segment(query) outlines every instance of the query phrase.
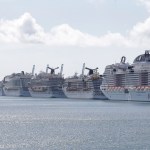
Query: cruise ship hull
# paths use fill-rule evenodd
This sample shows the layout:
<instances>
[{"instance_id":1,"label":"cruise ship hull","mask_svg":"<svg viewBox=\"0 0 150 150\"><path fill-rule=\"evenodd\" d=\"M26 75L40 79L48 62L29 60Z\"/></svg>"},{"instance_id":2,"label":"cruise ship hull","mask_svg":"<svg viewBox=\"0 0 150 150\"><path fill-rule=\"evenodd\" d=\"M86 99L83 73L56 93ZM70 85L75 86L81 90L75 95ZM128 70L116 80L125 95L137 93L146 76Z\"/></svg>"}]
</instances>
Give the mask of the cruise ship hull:
<instances>
[{"instance_id":1,"label":"cruise ship hull","mask_svg":"<svg viewBox=\"0 0 150 150\"><path fill-rule=\"evenodd\" d=\"M105 100L106 98L104 94L99 92L93 92L93 90L89 91L82 91L84 90L80 91L67 91L67 89L65 88L63 89L65 94L67 98L82 99L100 99Z\"/></svg>"},{"instance_id":2,"label":"cruise ship hull","mask_svg":"<svg viewBox=\"0 0 150 150\"><path fill-rule=\"evenodd\" d=\"M81 99L92 99L93 97L93 92L89 91L84 92L86 91L68 91L64 90L64 92L67 98Z\"/></svg>"},{"instance_id":3,"label":"cruise ship hull","mask_svg":"<svg viewBox=\"0 0 150 150\"><path fill-rule=\"evenodd\" d=\"M31 96L28 90L24 90L21 88L12 89L8 89L4 87L3 89L5 97L6 96L12 96L21 97L19 96L26 97L30 97Z\"/></svg>"},{"instance_id":4,"label":"cruise ship hull","mask_svg":"<svg viewBox=\"0 0 150 150\"><path fill-rule=\"evenodd\" d=\"M56 90L57 89L54 90L50 88L44 91L38 90L33 90L30 86L29 91L32 97L41 98L65 98L66 97L61 89L59 91L58 89Z\"/></svg>"},{"instance_id":5,"label":"cruise ship hull","mask_svg":"<svg viewBox=\"0 0 150 150\"><path fill-rule=\"evenodd\" d=\"M123 91L116 91L118 90L114 91L108 91L104 90L106 91L103 90L104 95L110 100L118 100L133 101L150 101L150 91L138 90L129 90L128 93L126 93Z\"/></svg>"},{"instance_id":6,"label":"cruise ship hull","mask_svg":"<svg viewBox=\"0 0 150 150\"><path fill-rule=\"evenodd\" d=\"M103 91L98 91L100 92L94 92L94 94L93 99L94 99L107 100L106 96L101 92Z\"/></svg>"}]
</instances>

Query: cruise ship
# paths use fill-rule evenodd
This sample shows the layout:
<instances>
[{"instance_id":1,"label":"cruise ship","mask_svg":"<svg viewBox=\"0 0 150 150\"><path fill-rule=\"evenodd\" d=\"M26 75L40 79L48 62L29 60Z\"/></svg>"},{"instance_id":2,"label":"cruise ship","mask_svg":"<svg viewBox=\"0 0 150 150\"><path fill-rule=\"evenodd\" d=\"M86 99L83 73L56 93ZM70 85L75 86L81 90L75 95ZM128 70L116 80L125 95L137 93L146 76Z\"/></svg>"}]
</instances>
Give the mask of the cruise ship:
<instances>
[{"instance_id":1,"label":"cruise ship","mask_svg":"<svg viewBox=\"0 0 150 150\"><path fill-rule=\"evenodd\" d=\"M146 50L144 54L138 56L134 59L133 64L126 63L126 58L124 57L123 56L120 63L118 63L106 66L103 76L103 81L101 87L101 89L107 98L111 100L117 100L144 101L150 101L150 51L148 50Z\"/></svg>"},{"instance_id":2,"label":"cruise ship","mask_svg":"<svg viewBox=\"0 0 150 150\"><path fill-rule=\"evenodd\" d=\"M45 98L63 98L65 97L64 93L62 89L62 86L64 82L64 78L62 74L63 70L63 65L61 65L61 68L60 73L56 74L55 71L55 70L59 68L60 67L54 68L50 68L48 64L46 68L46 72L41 72L37 75L33 76L33 77L30 82L29 85L29 91L32 97ZM50 69L50 74L48 71Z\"/></svg>"},{"instance_id":3,"label":"cruise ship","mask_svg":"<svg viewBox=\"0 0 150 150\"><path fill-rule=\"evenodd\" d=\"M0 96L4 96L3 88L3 84L1 80L0 82Z\"/></svg>"},{"instance_id":4,"label":"cruise ship","mask_svg":"<svg viewBox=\"0 0 150 150\"><path fill-rule=\"evenodd\" d=\"M82 70L82 74L80 75L75 74L74 76L66 78L63 86L63 90L65 94L68 98L85 99L106 99L106 98L100 89L100 86L102 82L102 78L97 71L98 68L94 69L87 68L87 66L85 69L85 64L84 62ZM88 75L84 75L84 72L86 68L89 72Z\"/></svg>"},{"instance_id":5,"label":"cruise ship","mask_svg":"<svg viewBox=\"0 0 150 150\"><path fill-rule=\"evenodd\" d=\"M33 74L34 66L33 67L32 73L26 73L23 71L20 73L14 73L10 75L4 77L3 82L3 91L5 96L18 96L29 97L30 95L28 88L28 83L29 83L31 79Z\"/></svg>"}]
</instances>

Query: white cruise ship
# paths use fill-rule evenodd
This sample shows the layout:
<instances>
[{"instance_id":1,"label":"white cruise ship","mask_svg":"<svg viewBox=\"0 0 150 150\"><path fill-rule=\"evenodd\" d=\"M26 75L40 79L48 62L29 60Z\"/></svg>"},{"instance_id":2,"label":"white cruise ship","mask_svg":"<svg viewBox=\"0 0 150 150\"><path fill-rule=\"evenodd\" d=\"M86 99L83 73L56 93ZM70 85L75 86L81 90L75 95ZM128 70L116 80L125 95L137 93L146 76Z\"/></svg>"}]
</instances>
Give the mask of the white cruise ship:
<instances>
[{"instance_id":1,"label":"white cruise ship","mask_svg":"<svg viewBox=\"0 0 150 150\"><path fill-rule=\"evenodd\" d=\"M65 97L64 93L62 89L63 81L64 83L64 78L62 74L63 70L63 66L62 64L60 73L57 74L56 75L55 70L59 68L60 67L55 68L51 68L48 66L47 65L46 72L42 72L37 75L34 76L31 80L29 84L29 91L32 97L45 98L63 98ZM48 73L48 69L52 70L50 71L52 72Z\"/></svg>"},{"instance_id":2,"label":"white cruise ship","mask_svg":"<svg viewBox=\"0 0 150 150\"><path fill-rule=\"evenodd\" d=\"M2 85L3 83L3 87L2 92L4 96L21 96L26 97L30 96L30 94L28 88L28 82L30 82L32 75L33 74L28 73L24 73L24 71L20 72L22 73L14 73L10 75L4 77L3 81Z\"/></svg>"},{"instance_id":3,"label":"white cruise ship","mask_svg":"<svg viewBox=\"0 0 150 150\"><path fill-rule=\"evenodd\" d=\"M86 99L106 99L106 98L100 89L100 85L102 81L102 78L97 71L98 68L95 69L85 68L85 64L83 64L82 74L78 76L76 73L74 76L66 78L63 86L63 90L65 94L68 98ZM84 75L84 70L86 69L90 70L89 71L88 75Z\"/></svg>"},{"instance_id":4,"label":"white cruise ship","mask_svg":"<svg viewBox=\"0 0 150 150\"><path fill-rule=\"evenodd\" d=\"M146 50L144 54L137 56L134 61L133 64L129 65L131 64L125 62L125 57L122 57L121 62L119 63L110 65L105 68L104 77L101 87L101 89L107 98L111 100L121 100L146 101L150 101L150 54L148 50Z\"/></svg>"}]
</instances>

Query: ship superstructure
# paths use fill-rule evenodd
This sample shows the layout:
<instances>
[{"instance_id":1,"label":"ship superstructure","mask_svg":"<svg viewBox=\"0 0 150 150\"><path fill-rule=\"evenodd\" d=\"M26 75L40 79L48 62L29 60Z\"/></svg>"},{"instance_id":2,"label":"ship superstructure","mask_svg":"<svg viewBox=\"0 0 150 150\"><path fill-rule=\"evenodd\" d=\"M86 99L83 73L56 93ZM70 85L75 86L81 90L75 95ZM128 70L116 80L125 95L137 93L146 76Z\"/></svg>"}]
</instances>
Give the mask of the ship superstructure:
<instances>
[{"instance_id":1,"label":"ship superstructure","mask_svg":"<svg viewBox=\"0 0 150 150\"><path fill-rule=\"evenodd\" d=\"M131 64L125 62L125 57L122 57L121 62L119 63L110 65L105 68L104 77L101 87L101 89L108 99L113 100L127 100L146 101L150 101L150 53L146 49L145 54L144 54L137 56L134 61L133 64L129 65Z\"/></svg>"},{"instance_id":2,"label":"ship superstructure","mask_svg":"<svg viewBox=\"0 0 150 150\"><path fill-rule=\"evenodd\" d=\"M3 83L3 91L5 96L21 96L26 97L30 96L30 94L28 88L28 83L30 82L32 75L31 73L26 73L23 71L20 73L14 73L10 75L4 77L3 81L2 85Z\"/></svg>"},{"instance_id":3,"label":"ship superstructure","mask_svg":"<svg viewBox=\"0 0 150 150\"><path fill-rule=\"evenodd\" d=\"M62 89L62 86L64 82L64 78L62 74L63 70L63 65L61 65L61 69L60 73L56 74L55 71L55 70L59 68L60 67L54 68L50 68L48 64L46 68L46 72L42 72L37 75L34 76L31 80L29 84L29 90L32 97L47 98L63 98L65 97L64 93ZM50 74L48 71L50 69Z\"/></svg>"},{"instance_id":4,"label":"ship superstructure","mask_svg":"<svg viewBox=\"0 0 150 150\"><path fill-rule=\"evenodd\" d=\"M106 99L106 98L100 89L100 85L102 81L102 79L98 72L97 71L98 68L92 69L86 67L85 69L85 64L83 64L82 74L80 75L75 74L74 76L66 78L63 86L63 90L65 94L68 98L88 99ZM86 68L89 72L88 75L84 75L84 72Z\"/></svg>"}]
</instances>

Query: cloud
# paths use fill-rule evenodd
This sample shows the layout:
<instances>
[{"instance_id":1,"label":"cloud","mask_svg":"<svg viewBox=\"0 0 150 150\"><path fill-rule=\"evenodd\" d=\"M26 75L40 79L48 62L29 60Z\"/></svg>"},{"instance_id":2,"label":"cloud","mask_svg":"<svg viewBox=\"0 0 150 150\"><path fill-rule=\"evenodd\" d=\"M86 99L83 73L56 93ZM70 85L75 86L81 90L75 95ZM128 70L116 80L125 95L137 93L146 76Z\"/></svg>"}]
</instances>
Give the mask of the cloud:
<instances>
[{"instance_id":1,"label":"cloud","mask_svg":"<svg viewBox=\"0 0 150 150\"><path fill-rule=\"evenodd\" d=\"M104 2L104 0L87 0L88 2L92 4L97 3L95 4L99 3L99 4Z\"/></svg>"},{"instance_id":2,"label":"cloud","mask_svg":"<svg viewBox=\"0 0 150 150\"><path fill-rule=\"evenodd\" d=\"M73 28L67 24L63 24L58 26L53 27L50 31L51 32L45 32L44 30L29 13L24 13L20 18L13 20L1 20L0 23L0 42L13 42L32 43L40 43L52 46L79 46L83 47L90 46L105 46L115 44L118 40L122 40L124 38L118 33L107 33L109 34L102 36L104 37L99 37L93 36L87 33L84 33L78 30ZM117 45L120 44L119 42Z\"/></svg>"},{"instance_id":3,"label":"cloud","mask_svg":"<svg viewBox=\"0 0 150 150\"><path fill-rule=\"evenodd\" d=\"M140 46L147 47L149 47L150 39L150 17L143 22L141 22L135 25L131 31L130 30L129 36L132 41L132 43L134 43Z\"/></svg>"},{"instance_id":4,"label":"cloud","mask_svg":"<svg viewBox=\"0 0 150 150\"><path fill-rule=\"evenodd\" d=\"M26 13L19 18L20 19L10 20L0 20L0 41L3 42L38 42L36 43L41 42L41 39L44 33L44 31L41 26L37 24L35 19L28 13Z\"/></svg>"},{"instance_id":5,"label":"cloud","mask_svg":"<svg viewBox=\"0 0 150 150\"><path fill-rule=\"evenodd\" d=\"M145 47L149 46L150 40L150 18L147 19L143 22L136 24L131 31L128 32L125 36L119 33L115 33L109 32L104 35L100 36L94 36L87 33L84 33L77 29L72 28L72 27L67 24L63 24L58 26L53 27L49 32L45 32L44 30L37 22L29 13L24 13L20 18L12 20L0 20L0 42L3 43L29 43L38 44L38 43L51 46L68 46L89 47L105 47L114 46L123 47L121 46L128 47L141 47L139 46Z\"/></svg>"},{"instance_id":6,"label":"cloud","mask_svg":"<svg viewBox=\"0 0 150 150\"><path fill-rule=\"evenodd\" d=\"M148 12L150 12L150 0L137 0L147 8Z\"/></svg>"}]
</instances>

